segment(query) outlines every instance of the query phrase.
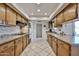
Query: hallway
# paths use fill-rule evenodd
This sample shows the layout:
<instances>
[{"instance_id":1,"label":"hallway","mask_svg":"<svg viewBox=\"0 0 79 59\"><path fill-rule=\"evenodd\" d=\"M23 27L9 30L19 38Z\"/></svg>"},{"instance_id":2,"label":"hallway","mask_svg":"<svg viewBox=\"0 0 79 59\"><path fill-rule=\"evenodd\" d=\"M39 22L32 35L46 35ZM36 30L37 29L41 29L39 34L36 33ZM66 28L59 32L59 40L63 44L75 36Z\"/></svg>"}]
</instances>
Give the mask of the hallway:
<instances>
[{"instance_id":1,"label":"hallway","mask_svg":"<svg viewBox=\"0 0 79 59\"><path fill-rule=\"evenodd\" d=\"M27 46L21 55L22 56L55 56L55 54L53 53L51 48L46 40L39 40L35 42L31 42L28 46L28 48Z\"/></svg>"}]
</instances>

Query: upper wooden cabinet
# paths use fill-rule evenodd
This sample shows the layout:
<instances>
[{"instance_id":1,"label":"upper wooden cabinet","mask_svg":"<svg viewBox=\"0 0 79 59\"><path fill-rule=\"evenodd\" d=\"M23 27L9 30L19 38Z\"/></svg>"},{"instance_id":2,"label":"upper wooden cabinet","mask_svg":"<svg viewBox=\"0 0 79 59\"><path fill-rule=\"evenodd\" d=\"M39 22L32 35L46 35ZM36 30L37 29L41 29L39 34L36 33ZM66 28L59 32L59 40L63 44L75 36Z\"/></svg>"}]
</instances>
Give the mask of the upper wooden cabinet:
<instances>
[{"instance_id":1,"label":"upper wooden cabinet","mask_svg":"<svg viewBox=\"0 0 79 59\"><path fill-rule=\"evenodd\" d=\"M64 10L64 17L65 21L64 19L65 22L71 20L75 19L77 16L77 4L73 3L70 3Z\"/></svg>"},{"instance_id":2,"label":"upper wooden cabinet","mask_svg":"<svg viewBox=\"0 0 79 59\"><path fill-rule=\"evenodd\" d=\"M5 22L5 14L6 6L4 4L0 3L0 20L3 22Z\"/></svg>"},{"instance_id":3,"label":"upper wooden cabinet","mask_svg":"<svg viewBox=\"0 0 79 59\"><path fill-rule=\"evenodd\" d=\"M64 19L63 15L63 11L57 15L56 20L56 25L58 26L62 26L63 21Z\"/></svg>"},{"instance_id":4,"label":"upper wooden cabinet","mask_svg":"<svg viewBox=\"0 0 79 59\"><path fill-rule=\"evenodd\" d=\"M57 27L56 17L55 19L54 17L54 27Z\"/></svg>"},{"instance_id":5,"label":"upper wooden cabinet","mask_svg":"<svg viewBox=\"0 0 79 59\"><path fill-rule=\"evenodd\" d=\"M16 25L16 14L11 8L7 7L7 11L6 20L8 25Z\"/></svg>"},{"instance_id":6,"label":"upper wooden cabinet","mask_svg":"<svg viewBox=\"0 0 79 59\"><path fill-rule=\"evenodd\" d=\"M22 22L22 18L18 13L16 17L17 21L18 21Z\"/></svg>"}]
</instances>

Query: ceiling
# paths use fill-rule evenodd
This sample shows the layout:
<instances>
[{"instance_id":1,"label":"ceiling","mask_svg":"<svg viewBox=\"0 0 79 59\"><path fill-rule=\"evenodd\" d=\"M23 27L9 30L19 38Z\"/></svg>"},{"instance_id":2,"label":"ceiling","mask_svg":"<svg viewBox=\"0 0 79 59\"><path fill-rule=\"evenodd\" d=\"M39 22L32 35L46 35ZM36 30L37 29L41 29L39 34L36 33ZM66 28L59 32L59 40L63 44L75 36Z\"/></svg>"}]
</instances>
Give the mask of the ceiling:
<instances>
[{"instance_id":1,"label":"ceiling","mask_svg":"<svg viewBox=\"0 0 79 59\"><path fill-rule=\"evenodd\" d=\"M60 3L15 3L16 6L22 11L30 17L48 17L56 10Z\"/></svg>"}]
</instances>

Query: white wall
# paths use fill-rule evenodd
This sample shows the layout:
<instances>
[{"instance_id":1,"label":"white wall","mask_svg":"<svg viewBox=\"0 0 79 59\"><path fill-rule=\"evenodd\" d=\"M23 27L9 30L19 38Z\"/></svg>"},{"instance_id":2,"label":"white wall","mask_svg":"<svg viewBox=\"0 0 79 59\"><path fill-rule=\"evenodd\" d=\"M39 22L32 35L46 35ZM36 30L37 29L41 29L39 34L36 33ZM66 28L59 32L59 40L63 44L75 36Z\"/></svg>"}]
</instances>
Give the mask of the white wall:
<instances>
[{"instance_id":1,"label":"white wall","mask_svg":"<svg viewBox=\"0 0 79 59\"><path fill-rule=\"evenodd\" d=\"M39 40L36 38L36 24L38 23L42 24L42 39L47 39L47 36L46 31L48 27L48 22L43 21L41 22L34 21L30 21L31 26L30 30L29 34L30 32L30 37L32 40L33 41ZM46 25L46 27L43 26Z\"/></svg>"}]
</instances>

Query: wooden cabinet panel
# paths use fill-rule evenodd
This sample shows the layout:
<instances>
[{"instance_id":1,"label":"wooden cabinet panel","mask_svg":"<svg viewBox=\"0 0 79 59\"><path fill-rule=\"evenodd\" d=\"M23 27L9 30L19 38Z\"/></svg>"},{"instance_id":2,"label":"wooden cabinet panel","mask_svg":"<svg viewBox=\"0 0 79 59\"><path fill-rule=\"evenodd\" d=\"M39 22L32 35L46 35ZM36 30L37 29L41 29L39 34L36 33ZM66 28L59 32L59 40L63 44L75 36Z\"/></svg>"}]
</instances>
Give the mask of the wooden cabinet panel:
<instances>
[{"instance_id":1,"label":"wooden cabinet panel","mask_svg":"<svg viewBox=\"0 0 79 59\"><path fill-rule=\"evenodd\" d=\"M73 3L70 3L64 10L64 18L65 20L63 21L67 21L72 20L77 17L77 4Z\"/></svg>"},{"instance_id":2,"label":"wooden cabinet panel","mask_svg":"<svg viewBox=\"0 0 79 59\"><path fill-rule=\"evenodd\" d=\"M56 17L55 19L54 17L54 27L57 27Z\"/></svg>"},{"instance_id":3,"label":"wooden cabinet panel","mask_svg":"<svg viewBox=\"0 0 79 59\"><path fill-rule=\"evenodd\" d=\"M57 40L54 36L52 39L52 48L55 54L57 54Z\"/></svg>"},{"instance_id":4,"label":"wooden cabinet panel","mask_svg":"<svg viewBox=\"0 0 79 59\"><path fill-rule=\"evenodd\" d=\"M56 20L57 24L55 25L59 26L63 26L62 25L64 19L63 15L63 11L57 15Z\"/></svg>"},{"instance_id":5,"label":"wooden cabinet panel","mask_svg":"<svg viewBox=\"0 0 79 59\"><path fill-rule=\"evenodd\" d=\"M14 56L14 41L10 42L9 42L0 46L0 56Z\"/></svg>"},{"instance_id":6,"label":"wooden cabinet panel","mask_svg":"<svg viewBox=\"0 0 79 59\"><path fill-rule=\"evenodd\" d=\"M25 49L27 45L27 41L26 36L22 36L24 37L22 38L23 42L22 41L23 45L22 43L23 49Z\"/></svg>"},{"instance_id":7,"label":"wooden cabinet panel","mask_svg":"<svg viewBox=\"0 0 79 59\"><path fill-rule=\"evenodd\" d=\"M11 8L7 7L7 14L6 17L8 26L9 25L16 25L16 14Z\"/></svg>"},{"instance_id":8,"label":"wooden cabinet panel","mask_svg":"<svg viewBox=\"0 0 79 59\"><path fill-rule=\"evenodd\" d=\"M48 42L51 47L52 42L51 39L52 41L52 36L50 35L48 35Z\"/></svg>"},{"instance_id":9,"label":"wooden cabinet panel","mask_svg":"<svg viewBox=\"0 0 79 59\"><path fill-rule=\"evenodd\" d=\"M68 44L59 40L58 41L58 56L69 56L70 54L70 49Z\"/></svg>"},{"instance_id":10,"label":"wooden cabinet panel","mask_svg":"<svg viewBox=\"0 0 79 59\"><path fill-rule=\"evenodd\" d=\"M15 40L15 56L21 55L20 54L22 51L22 37L21 37Z\"/></svg>"},{"instance_id":11,"label":"wooden cabinet panel","mask_svg":"<svg viewBox=\"0 0 79 59\"><path fill-rule=\"evenodd\" d=\"M22 22L22 18L18 13L16 17L17 21L18 21Z\"/></svg>"},{"instance_id":12,"label":"wooden cabinet panel","mask_svg":"<svg viewBox=\"0 0 79 59\"><path fill-rule=\"evenodd\" d=\"M4 4L0 3L0 21L1 19L4 23L5 21L5 14L6 6Z\"/></svg>"}]
</instances>

